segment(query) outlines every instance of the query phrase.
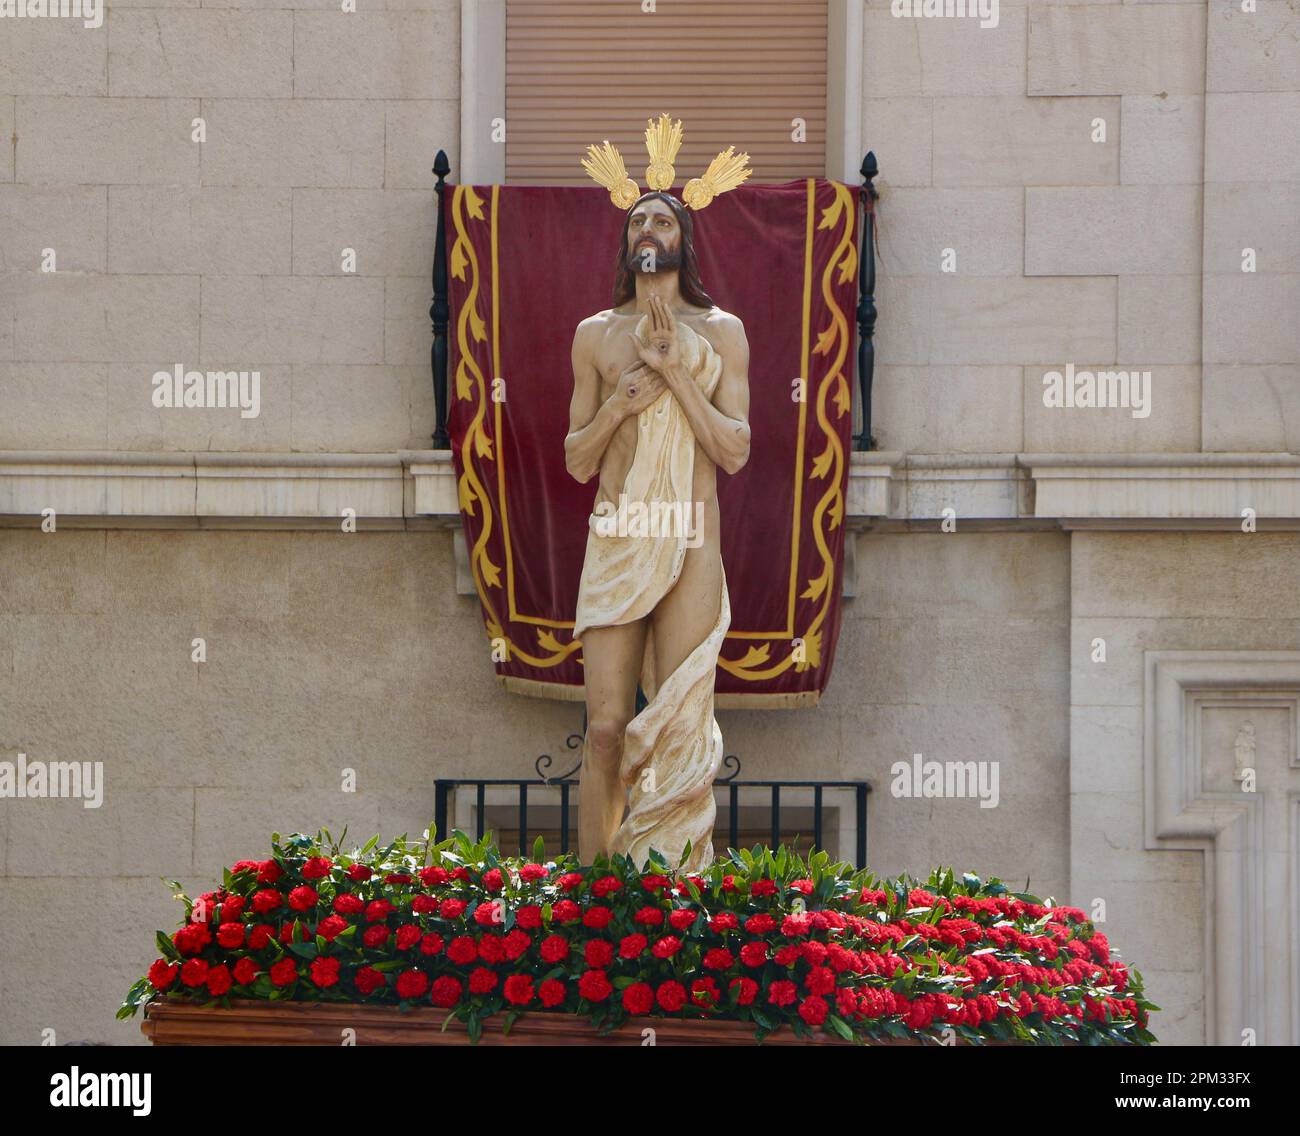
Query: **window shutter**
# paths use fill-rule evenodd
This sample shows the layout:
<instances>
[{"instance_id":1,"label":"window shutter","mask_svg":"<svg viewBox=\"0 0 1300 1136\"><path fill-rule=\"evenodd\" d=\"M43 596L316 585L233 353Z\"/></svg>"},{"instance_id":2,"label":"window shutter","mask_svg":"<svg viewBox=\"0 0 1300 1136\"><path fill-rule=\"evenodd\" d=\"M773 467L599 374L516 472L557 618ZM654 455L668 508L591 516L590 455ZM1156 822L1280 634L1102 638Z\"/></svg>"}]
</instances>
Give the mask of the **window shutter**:
<instances>
[{"instance_id":1,"label":"window shutter","mask_svg":"<svg viewBox=\"0 0 1300 1136\"><path fill-rule=\"evenodd\" d=\"M514 184L586 184L580 163L588 145L608 139L620 149L632 178L645 190L645 121L663 111L684 123L684 141L676 160L677 186L702 172L717 153L729 145L749 153L754 182L772 183L825 174L827 71L827 0L657 0L655 13L642 12L639 0L506 0L506 182ZM805 141L792 140L796 117L805 121Z\"/></svg>"}]
</instances>

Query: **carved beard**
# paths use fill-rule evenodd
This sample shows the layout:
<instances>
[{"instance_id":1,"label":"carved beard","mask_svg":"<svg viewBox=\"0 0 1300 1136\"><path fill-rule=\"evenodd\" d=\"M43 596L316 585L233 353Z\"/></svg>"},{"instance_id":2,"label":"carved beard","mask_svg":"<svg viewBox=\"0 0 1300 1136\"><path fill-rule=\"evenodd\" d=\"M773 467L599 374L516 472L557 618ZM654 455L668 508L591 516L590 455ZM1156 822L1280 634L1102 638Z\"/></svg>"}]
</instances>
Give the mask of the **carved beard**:
<instances>
[{"instance_id":1,"label":"carved beard","mask_svg":"<svg viewBox=\"0 0 1300 1136\"><path fill-rule=\"evenodd\" d=\"M672 271L680 268L682 258L680 242L675 250L669 252L654 238L640 238L654 241L654 272ZM649 274L642 256L648 250L633 248L628 252L628 267L634 273Z\"/></svg>"}]
</instances>

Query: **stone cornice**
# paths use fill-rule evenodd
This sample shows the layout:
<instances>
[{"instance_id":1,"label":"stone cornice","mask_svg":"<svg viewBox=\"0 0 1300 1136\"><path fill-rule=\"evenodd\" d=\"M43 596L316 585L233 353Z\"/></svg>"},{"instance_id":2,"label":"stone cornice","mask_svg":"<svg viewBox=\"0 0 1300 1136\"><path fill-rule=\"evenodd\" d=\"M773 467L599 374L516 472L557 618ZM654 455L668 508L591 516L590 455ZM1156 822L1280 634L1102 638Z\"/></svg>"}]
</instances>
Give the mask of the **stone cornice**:
<instances>
[{"instance_id":1,"label":"stone cornice","mask_svg":"<svg viewBox=\"0 0 1300 1136\"><path fill-rule=\"evenodd\" d=\"M38 525L44 509L54 509L60 521L84 527L326 527L336 525L349 509L368 527L425 527L454 523L458 516L455 472L449 451L424 450L369 454L199 453L0 451L0 525ZM852 528L941 524L948 509L958 526L1176 529L1239 528L1246 508L1253 510L1259 528L1300 528L1300 455L1281 453L1237 454L1040 454L936 455L871 452L851 454L845 517Z\"/></svg>"}]
</instances>

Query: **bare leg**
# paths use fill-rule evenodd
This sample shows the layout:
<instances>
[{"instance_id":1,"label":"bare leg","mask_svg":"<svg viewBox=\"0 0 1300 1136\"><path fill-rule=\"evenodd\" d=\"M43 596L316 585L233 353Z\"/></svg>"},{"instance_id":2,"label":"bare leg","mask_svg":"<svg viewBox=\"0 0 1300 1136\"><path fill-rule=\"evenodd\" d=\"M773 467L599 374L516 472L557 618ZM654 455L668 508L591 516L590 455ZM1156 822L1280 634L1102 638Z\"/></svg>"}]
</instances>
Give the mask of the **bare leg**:
<instances>
[{"instance_id":1,"label":"bare leg","mask_svg":"<svg viewBox=\"0 0 1300 1136\"><path fill-rule=\"evenodd\" d=\"M597 853L608 854L612 835L622 821L627 796L619 774L625 728L634 715L637 684L645 644L646 622L641 620L628 625L590 629L582 637L588 722L579 785L579 860L584 864L592 863Z\"/></svg>"},{"instance_id":2,"label":"bare leg","mask_svg":"<svg viewBox=\"0 0 1300 1136\"><path fill-rule=\"evenodd\" d=\"M706 637L717 621L721 599L722 571L720 553L707 542L698 548L688 549L678 581L652 613L654 633L655 677L661 683L685 661L687 657Z\"/></svg>"}]
</instances>

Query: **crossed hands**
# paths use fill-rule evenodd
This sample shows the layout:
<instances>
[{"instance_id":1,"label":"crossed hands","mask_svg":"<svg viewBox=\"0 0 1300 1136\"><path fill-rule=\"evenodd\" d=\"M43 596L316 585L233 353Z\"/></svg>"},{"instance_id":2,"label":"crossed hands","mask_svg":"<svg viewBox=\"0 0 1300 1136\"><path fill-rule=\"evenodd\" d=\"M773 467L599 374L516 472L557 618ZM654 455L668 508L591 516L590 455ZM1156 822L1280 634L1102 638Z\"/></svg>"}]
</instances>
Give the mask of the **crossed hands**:
<instances>
[{"instance_id":1,"label":"crossed hands","mask_svg":"<svg viewBox=\"0 0 1300 1136\"><path fill-rule=\"evenodd\" d=\"M637 414L652 405L671 383L667 376L676 369L680 361L677 337L677 322L669 306L655 294L650 295L648 345L643 343L631 332L627 333L634 343L640 358L621 373L616 395L620 407L628 415Z\"/></svg>"}]
</instances>

